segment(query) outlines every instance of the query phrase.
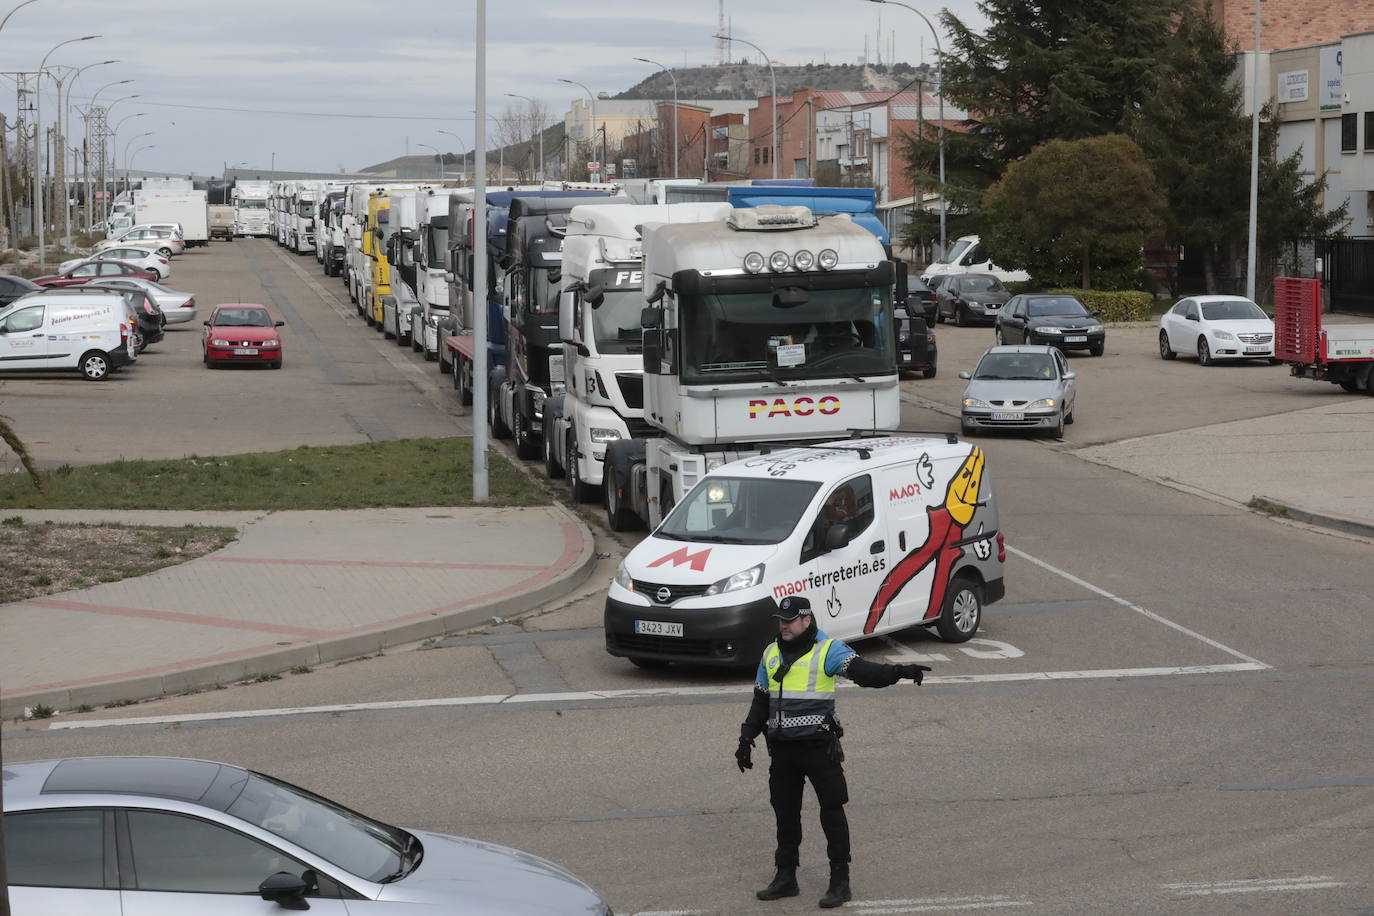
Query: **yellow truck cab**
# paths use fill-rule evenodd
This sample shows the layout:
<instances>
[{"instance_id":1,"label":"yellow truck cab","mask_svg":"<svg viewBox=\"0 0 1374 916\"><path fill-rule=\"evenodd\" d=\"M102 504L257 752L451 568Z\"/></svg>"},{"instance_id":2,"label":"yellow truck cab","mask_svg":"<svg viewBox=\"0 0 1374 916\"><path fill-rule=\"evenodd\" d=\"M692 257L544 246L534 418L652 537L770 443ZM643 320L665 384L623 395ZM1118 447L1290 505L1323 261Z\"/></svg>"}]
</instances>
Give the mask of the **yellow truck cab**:
<instances>
[{"instance_id":1,"label":"yellow truck cab","mask_svg":"<svg viewBox=\"0 0 1374 916\"><path fill-rule=\"evenodd\" d=\"M370 288L364 310L367 323L381 330L382 325L382 297L390 294L390 268L385 254L387 238L390 234L389 220L391 203L388 188L370 193L366 231L363 238L363 255L371 261Z\"/></svg>"}]
</instances>

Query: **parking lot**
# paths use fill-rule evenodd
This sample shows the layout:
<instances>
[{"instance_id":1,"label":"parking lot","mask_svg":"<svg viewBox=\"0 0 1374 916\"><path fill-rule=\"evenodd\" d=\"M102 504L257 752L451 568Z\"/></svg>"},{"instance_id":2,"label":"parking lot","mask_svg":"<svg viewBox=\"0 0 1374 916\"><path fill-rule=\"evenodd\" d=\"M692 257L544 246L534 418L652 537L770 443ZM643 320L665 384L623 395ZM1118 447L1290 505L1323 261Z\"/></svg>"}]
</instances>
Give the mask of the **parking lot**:
<instances>
[{"instance_id":1,"label":"parking lot","mask_svg":"<svg viewBox=\"0 0 1374 916\"><path fill-rule=\"evenodd\" d=\"M951 646L922 631L857 644L875 660L923 662L935 669L924 687L841 691L855 853L853 911L883 913L1014 908L1031 912L1360 912L1372 896L1374 744L1369 731L1374 580L1367 541L1274 521L1233 503L1101 463L1103 452L1157 434L1197 435L1229 423L1335 406L1367 414L1369 398L1288 377L1283 367L1160 361L1153 326L1109 328L1104 357L1071 356L1080 383L1077 419L1062 441L1001 434L981 436L1007 535L1007 599L989 607L978 638ZM600 623L606 580L631 540L599 533L600 566L584 588L531 616L343 667L58 720L58 725L115 720L96 729L6 729L7 760L94 753L163 753L232 761L272 772L395 823L479 837L554 858L600 890L620 913L809 912L824 885L824 851L808 801L801 898L763 905L752 898L771 873L771 819L762 767L739 775L731 755L750 692L747 675L676 668L647 673L604 653ZM199 363L198 324L173 330L131 368L100 384L69 377L3 381L0 404L46 464L228 452L406 436L457 435L469 429L446 376L361 323L340 283L266 241L236 241L181 257L175 287L194 291L204 310L217 301L260 301L285 320L283 370L207 370ZM992 329L939 327L939 376L903 382L903 427L954 432L963 382L957 378L992 341ZM309 711L313 705L389 702L360 712Z\"/></svg>"}]
</instances>

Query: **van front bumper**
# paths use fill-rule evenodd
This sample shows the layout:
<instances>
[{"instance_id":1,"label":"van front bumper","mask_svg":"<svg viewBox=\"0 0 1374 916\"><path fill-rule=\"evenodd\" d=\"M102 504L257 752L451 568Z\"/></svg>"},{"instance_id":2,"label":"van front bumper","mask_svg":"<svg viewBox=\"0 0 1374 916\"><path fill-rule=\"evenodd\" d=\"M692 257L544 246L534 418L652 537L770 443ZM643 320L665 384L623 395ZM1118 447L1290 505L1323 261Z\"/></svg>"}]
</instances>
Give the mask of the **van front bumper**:
<instances>
[{"instance_id":1,"label":"van front bumper","mask_svg":"<svg viewBox=\"0 0 1374 916\"><path fill-rule=\"evenodd\" d=\"M772 616L777 606L770 597L745 604L706 608L683 608L668 606L630 604L608 597L605 605L604 624L607 652L614 656L651 661L663 661L714 667L752 667L757 665L768 642L777 637L777 625ZM636 632L636 621L682 624L682 637L650 635Z\"/></svg>"}]
</instances>

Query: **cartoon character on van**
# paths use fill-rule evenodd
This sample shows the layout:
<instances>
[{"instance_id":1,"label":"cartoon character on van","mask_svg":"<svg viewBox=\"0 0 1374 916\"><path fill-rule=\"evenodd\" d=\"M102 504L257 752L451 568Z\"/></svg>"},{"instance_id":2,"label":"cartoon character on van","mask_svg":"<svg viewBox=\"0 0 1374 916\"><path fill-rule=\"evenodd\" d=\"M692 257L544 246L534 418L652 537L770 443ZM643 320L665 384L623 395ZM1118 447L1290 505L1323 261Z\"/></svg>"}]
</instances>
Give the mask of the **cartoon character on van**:
<instances>
[{"instance_id":1,"label":"cartoon character on van","mask_svg":"<svg viewBox=\"0 0 1374 916\"><path fill-rule=\"evenodd\" d=\"M942 505L928 507L929 534L927 540L908 554L891 569L880 585L873 599L863 630L864 634L871 634L891 603L906 585L931 564L935 563L930 603L937 606L943 599L954 565L964 554L962 547L957 546L976 511L986 456L975 446L950 480Z\"/></svg>"}]
</instances>

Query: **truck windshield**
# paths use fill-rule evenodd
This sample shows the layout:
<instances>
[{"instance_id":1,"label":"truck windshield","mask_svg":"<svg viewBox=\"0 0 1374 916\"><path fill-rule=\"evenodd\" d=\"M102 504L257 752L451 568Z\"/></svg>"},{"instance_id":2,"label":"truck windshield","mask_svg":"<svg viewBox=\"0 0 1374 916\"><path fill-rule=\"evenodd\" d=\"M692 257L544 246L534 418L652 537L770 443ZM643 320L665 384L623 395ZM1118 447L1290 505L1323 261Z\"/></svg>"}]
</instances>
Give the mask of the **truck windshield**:
<instances>
[{"instance_id":1,"label":"truck windshield","mask_svg":"<svg viewBox=\"0 0 1374 916\"><path fill-rule=\"evenodd\" d=\"M597 350L602 353L637 353L642 351L642 335L640 317L645 304L642 291L642 270L602 269L590 272L588 285L602 287L604 297L600 305L590 311Z\"/></svg>"},{"instance_id":2,"label":"truck windshield","mask_svg":"<svg viewBox=\"0 0 1374 916\"><path fill-rule=\"evenodd\" d=\"M429 223L427 248L428 260L427 266L432 269L443 269L445 265L445 257L448 246L449 231L447 227L440 227Z\"/></svg>"},{"instance_id":3,"label":"truck windshield","mask_svg":"<svg viewBox=\"0 0 1374 916\"><path fill-rule=\"evenodd\" d=\"M748 544L778 544L791 534L819 487L817 482L760 478L707 477L692 490L657 529L654 535L672 540Z\"/></svg>"},{"instance_id":4,"label":"truck windshield","mask_svg":"<svg viewBox=\"0 0 1374 916\"><path fill-rule=\"evenodd\" d=\"M680 367L684 383L750 382L765 379L827 378L837 375L885 375L895 373L891 290L876 286L835 290L797 291L805 295L805 302L780 304L780 293L769 292L695 296L683 295L679 302L681 334Z\"/></svg>"},{"instance_id":5,"label":"truck windshield","mask_svg":"<svg viewBox=\"0 0 1374 916\"><path fill-rule=\"evenodd\" d=\"M550 281L550 268L531 267L529 272L530 294L530 311L535 314L556 314L558 309L559 295L559 284Z\"/></svg>"},{"instance_id":6,"label":"truck windshield","mask_svg":"<svg viewBox=\"0 0 1374 916\"><path fill-rule=\"evenodd\" d=\"M246 198L238 201L236 205L241 209L267 209L267 201L263 199Z\"/></svg>"},{"instance_id":7,"label":"truck windshield","mask_svg":"<svg viewBox=\"0 0 1374 916\"><path fill-rule=\"evenodd\" d=\"M309 200L303 200L297 202L296 215L303 217L314 217L314 202Z\"/></svg>"}]
</instances>

